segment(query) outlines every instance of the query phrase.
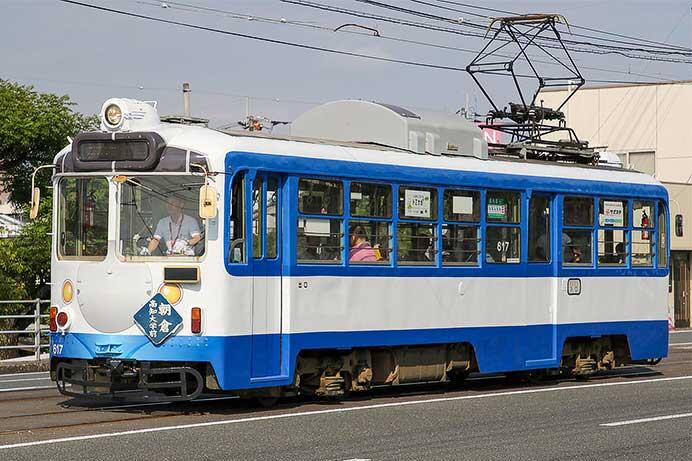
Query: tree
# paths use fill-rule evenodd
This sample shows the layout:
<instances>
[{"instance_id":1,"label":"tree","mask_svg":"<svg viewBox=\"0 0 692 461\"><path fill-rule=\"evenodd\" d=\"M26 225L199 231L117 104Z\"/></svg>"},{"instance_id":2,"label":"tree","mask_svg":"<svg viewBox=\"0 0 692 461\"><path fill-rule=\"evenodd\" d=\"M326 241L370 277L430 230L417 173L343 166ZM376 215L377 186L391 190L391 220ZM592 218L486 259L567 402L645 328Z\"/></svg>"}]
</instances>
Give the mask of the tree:
<instances>
[{"instance_id":1,"label":"tree","mask_svg":"<svg viewBox=\"0 0 692 461\"><path fill-rule=\"evenodd\" d=\"M72 110L74 104L69 97L37 92L31 87L0 80L0 165L0 170L3 174L1 187L7 191L13 204L26 215L30 198L31 175L36 166L52 163L55 155L69 143L68 137L74 137L78 132L95 129L98 119L94 116L86 116ZM46 170L37 175L37 184L43 190L39 218L26 224L19 237L0 239L0 299L24 299L45 298L49 296L50 264L50 241L52 193L49 187L51 174ZM34 307L24 305L0 305L0 314L17 313ZM2 327L22 328L26 325L3 322ZM0 334L0 342L16 340Z\"/></svg>"},{"instance_id":2,"label":"tree","mask_svg":"<svg viewBox=\"0 0 692 461\"><path fill-rule=\"evenodd\" d=\"M30 188L31 174L36 166L51 163L55 155L69 143L68 138L79 132L94 129L97 123L97 117L84 115L76 112L72 109L75 104L67 95L60 96L48 93L39 93L30 86L25 86L0 79L0 155L0 170L5 176L3 180L4 187L10 194L10 200L17 204L26 204L30 199ZM50 175L46 172L37 176L42 186L48 186Z\"/></svg>"}]
</instances>

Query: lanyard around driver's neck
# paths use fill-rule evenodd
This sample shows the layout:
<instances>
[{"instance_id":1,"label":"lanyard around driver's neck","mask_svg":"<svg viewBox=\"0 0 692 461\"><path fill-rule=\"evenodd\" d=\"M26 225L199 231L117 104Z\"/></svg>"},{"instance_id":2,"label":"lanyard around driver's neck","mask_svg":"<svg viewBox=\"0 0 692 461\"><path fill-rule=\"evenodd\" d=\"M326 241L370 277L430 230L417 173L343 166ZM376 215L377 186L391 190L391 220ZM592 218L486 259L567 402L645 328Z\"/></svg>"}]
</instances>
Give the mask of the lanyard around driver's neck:
<instances>
[{"instance_id":1,"label":"lanyard around driver's neck","mask_svg":"<svg viewBox=\"0 0 692 461\"><path fill-rule=\"evenodd\" d=\"M171 244L170 250L173 250L181 232L182 224L184 216L181 214L179 223L177 223L178 227L178 229L176 235ZM169 219L169 233L171 237L173 236L172 227L173 220L170 216Z\"/></svg>"}]
</instances>

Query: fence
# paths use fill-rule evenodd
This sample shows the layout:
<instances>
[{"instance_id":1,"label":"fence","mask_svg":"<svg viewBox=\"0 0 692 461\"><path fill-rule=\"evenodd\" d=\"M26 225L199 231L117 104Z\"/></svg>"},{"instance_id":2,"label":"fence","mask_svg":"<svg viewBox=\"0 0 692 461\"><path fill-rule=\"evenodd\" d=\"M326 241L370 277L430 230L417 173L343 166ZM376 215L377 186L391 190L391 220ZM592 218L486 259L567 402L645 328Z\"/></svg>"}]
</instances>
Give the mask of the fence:
<instances>
[{"instance_id":1,"label":"fence","mask_svg":"<svg viewBox=\"0 0 692 461\"><path fill-rule=\"evenodd\" d=\"M34 299L36 300L0 300L0 305L20 304L23 305L33 305L33 314L0 315L0 320L23 319L33 319L33 325L26 329L22 330L0 330L0 335L19 335L19 340L16 345L0 345L0 350L33 350L34 354L35 360L40 360L41 350L49 347L48 341L43 342L49 332L49 328L47 324L43 324L42 321L48 318L49 314L44 314L41 312L44 305L48 308L50 301L48 300ZM33 341L29 340L24 345L20 339L33 336Z\"/></svg>"}]
</instances>

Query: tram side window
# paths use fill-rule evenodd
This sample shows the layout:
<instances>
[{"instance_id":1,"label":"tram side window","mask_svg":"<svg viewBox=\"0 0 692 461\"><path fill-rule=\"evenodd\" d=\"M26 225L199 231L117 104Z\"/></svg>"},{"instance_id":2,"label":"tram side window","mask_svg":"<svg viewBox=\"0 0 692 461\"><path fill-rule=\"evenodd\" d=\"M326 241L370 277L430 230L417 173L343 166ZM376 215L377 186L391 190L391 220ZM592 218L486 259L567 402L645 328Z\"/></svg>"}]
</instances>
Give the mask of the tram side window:
<instances>
[{"instance_id":1,"label":"tram side window","mask_svg":"<svg viewBox=\"0 0 692 461\"><path fill-rule=\"evenodd\" d=\"M298 200L300 215L297 224L297 259L299 263L320 263L333 264L340 263L342 259L343 243L343 219L328 218L324 215L343 215L343 185L342 181L305 178L300 178L298 182Z\"/></svg>"},{"instance_id":2,"label":"tram side window","mask_svg":"<svg viewBox=\"0 0 692 461\"><path fill-rule=\"evenodd\" d=\"M520 246L521 239L519 226L521 209L521 196L519 192L491 190L487 192L486 205L487 220L485 258L488 263L506 263L515 264L520 262L521 251ZM495 223L504 223L504 225L499 225Z\"/></svg>"},{"instance_id":3,"label":"tram side window","mask_svg":"<svg viewBox=\"0 0 692 461\"><path fill-rule=\"evenodd\" d=\"M352 216L363 217L391 218L392 214L392 190L390 185L358 182L352 182L350 186L350 211Z\"/></svg>"},{"instance_id":4,"label":"tram side window","mask_svg":"<svg viewBox=\"0 0 692 461\"><path fill-rule=\"evenodd\" d=\"M300 178L299 183L298 200L300 212L306 214L339 215L343 214L343 185L340 181L306 178Z\"/></svg>"},{"instance_id":5,"label":"tram side window","mask_svg":"<svg viewBox=\"0 0 692 461\"><path fill-rule=\"evenodd\" d=\"M629 232L626 228L628 225L628 200L606 199L599 199L599 218L598 241L598 261L599 265L612 266L624 266L627 262L628 255L627 244L627 239Z\"/></svg>"},{"instance_id":6,"label":"tram side window","mask_svg":"<svg viewBox=\"0 0 692 461\"><path fill-rule=\"evenodd\" d=\"M391 222L393 201L392 196L392 187L387 184L382 184L359 182L351 182L349 192L351 217L372 219L349 219L349 264L385 264L389 262L391 249Z\"/></svg>"},{"instance_id":7,"label":"tram side window","mask_svg":"<svg viewBox=\"0 0 692 461\"><path fill-rule=\"evenodd\" d=\"M233 180L231 191L231 213L229 253L229 258L231 263L242 263L246 261L245 228L245 173L239 173Z\"/></svg>"},{"instance_id":8,"label":"tram side window","mask_svg":"<svg viewBox=\"0 0 692 461\"><path fill-rule=\"evenodd\" d=\"M253 182L252 195L252 210L253 258L262 258L263 240L263 231L264 207L265 205L262 200L262 178L257 177Z\"/></svg>"},{"instance_id":9,"label":"tram side window","mask_svg":"<svg viewBox=\"0 0 692 461\"><path fill-rule=\"evenodd\" d=\"M399 216L400 220L397 226L397 242L398 246L397 257L398 265L434 265L436 260L437 246L437 237L435 232L437 215L437 189L413 186L401 186L399 190Z\"/></svg>"},{"instance_id":10,"label":"tram side window","mask_svg":"<svg viewBox=\"0 0 692 461\"><path fill-rule=\"evenodd\" d=\"M653 243L655 240L655 221L653 217L655 212L653 201L649 201L633 200L633 218L632 243L632 266L653 266Z\"/></svg>"},{"instance_id":11,"label":"tram side window","mask_svg":"<svg viewBox=\"0 0 692 461\"><path fill-rule=\"evenodd\" d=\"M668 243L667 220L667 216L665 202L661 201L658 201L658 211L657 224L658 230L657 237L657 262L658 268L668 268Z\"/></svg>"},{"instance_id":12,"label":"tram side window","mask_svg":"<svg viewBox=\"0 0 692 461\"><path fill-rule=\"evenodd\" d=\"M585 197L575 197L569 196L564 198L563 207L563 228L561 237L562 245L562 258L563 264L570 265L592 265L592 257L594 202L593 198Z\"/></svg>"},{"instance_id":13,"label":"tram side window","mask_svg":"<svg viewBox=\"0 0 692 461\"><path fill-rule=\"evenodd\" d=\"M478 265L478 259L480 240L479 228L480 214L480 193L476 191L451 189L445 189L443 196L443 218L445 222L442 226L442 265Z\"/></svg>"},{"instance_id":14,"label":"tram side window","mask_svg":"<svg viewBox=\"0 0 692 461\"><path fill-rule=\"evenodd\" d=\"M529 202L529 224L528 222L529 253L528 258L530 262L549 262L551 258L550 217L550 198L546 196L534 195Z\"/></svg>"}]
</instances>

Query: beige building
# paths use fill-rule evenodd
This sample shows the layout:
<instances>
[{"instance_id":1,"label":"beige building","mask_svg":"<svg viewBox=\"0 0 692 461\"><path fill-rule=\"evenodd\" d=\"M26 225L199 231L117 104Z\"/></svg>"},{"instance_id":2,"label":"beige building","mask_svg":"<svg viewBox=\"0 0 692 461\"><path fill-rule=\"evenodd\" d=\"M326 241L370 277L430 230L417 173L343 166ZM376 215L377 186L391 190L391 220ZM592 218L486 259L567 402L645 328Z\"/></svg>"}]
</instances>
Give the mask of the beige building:
<instances>
[{"instance_id":1,"label":"beige building","mask_svg":"<svg viewBox=\"0 0 692 461\"><path fill-rule=\"evenodd\" d=\"M652 174L666 186L670 195L671 233L671 277L669 302L670 316L676 327L690 327L692 260L692 123L692 80L679 82L645 85L592 86L580 89L563 108L568 126L574 129L581 140L589 141L590 145L617 154L625 167L634 169ZM547 107L557 107L568 94L565 90L559 91L544 91L538 98Z\"/></svg>"}]
</instances>

